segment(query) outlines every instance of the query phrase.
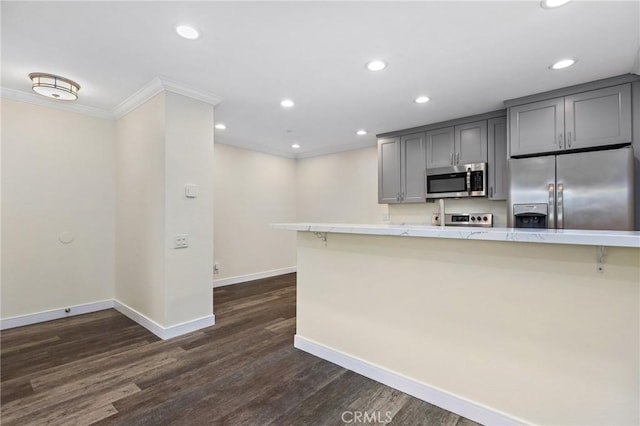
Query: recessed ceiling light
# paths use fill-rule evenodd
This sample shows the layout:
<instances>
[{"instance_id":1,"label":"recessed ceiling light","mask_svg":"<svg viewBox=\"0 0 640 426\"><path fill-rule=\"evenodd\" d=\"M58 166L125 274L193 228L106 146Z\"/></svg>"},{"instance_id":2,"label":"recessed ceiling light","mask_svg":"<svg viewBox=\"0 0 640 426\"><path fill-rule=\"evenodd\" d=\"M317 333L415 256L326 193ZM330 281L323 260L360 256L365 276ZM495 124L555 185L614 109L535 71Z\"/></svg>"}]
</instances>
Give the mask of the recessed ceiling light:
<instances>
[{"instance_id":1,"label":"recessed ceiling light","mask_svg":"<svg viewBox=\"0 0 640 426\"><path fill-rule=\"evenodd\" d=\"M420 104L425 103L430 101L430 98L426 96L420 96L415 99L415 103L416 103Z\"/></svg>"},{"instance_id":2,"label":"recessed ceiling light","mask_svg":"<svg viewBox=\"0 0 640 426\"><path fill-rule=\"evenodd\" d=\"M295 149L299 149L301 146L297 143L295 143L291 145L291 148Z\"/></svg>"},{"instance_id":3,"label":"recessed ceiling light","mask_svg":"<svg viewBox=\"0 0 640 426\"><path fill-rule=\"evenodd\" d=\"M368 62L366 65L367 69L371 71L379 71L385 69L387 65L386 63L380 60L375 60Z\"/></svg>"},{"instance_id":4,"label":"recessed ceiling light","mask_svg":"<svg viewBox=\"0 0 640 426\"><path fill-rule=\"evenodd\" d=\"M550 9L559 7L564 5L570 2L572 0L542 0L540 4L542 8L546 9Z\"/></svg>"},{"instance_id":5,"label":"recessed ceiling light","mask_svg":"<svg viewBox=\"0 0 640 426\"><path fill-rule=\"evenodd\" d=\"M559 61L558 61L549 67L549 68L554 70L558 70L570 67L576 63L576 59L564 59Z\"/></svg>"},{"instance_id":6,"label":"recessed ceiling light","mask_svg":"<svg viewBox=\"0 0 640 426\"><path fill-rule=\"evenodd\" d=\"M358 135L366 135L368 132L367 131L362 129L363 130L359 130L355 133Z\"/></svg>"},{"instance_id":7,"label":"recessed ceiling light","mask_svg":"<svg viewBox=\"0 0 640 426\"><path fill-rule=\"evenodd\" d=\"M219 123L215 125L215 128L220 130L224 130L228 128L227 127L224 123Z\"/></svg>"},{"instance_id":8,"label":"recessed ceiling light","mask_svg":"<svg viewBox=\"0 0 640 426\"><path fill-rule=\"evenodd\" d=\"M280 103L281 106L286 108L290 108L294 106L295 104L292 100L288 99L283 99Z\"/></svg>"},{"instance_id":9,"label":"recessed ceiling light","mask_svg":"<svg viewBox=\"0 0 640 426\"><path fill-rule=\"evenodd\" d=\"M196 39L200 36L199 35L198 31L194 28L186 25L181 25L176 27L176 32L181 36L187 39L194 40L192 39Z\"/></svg>"}]
</instances>

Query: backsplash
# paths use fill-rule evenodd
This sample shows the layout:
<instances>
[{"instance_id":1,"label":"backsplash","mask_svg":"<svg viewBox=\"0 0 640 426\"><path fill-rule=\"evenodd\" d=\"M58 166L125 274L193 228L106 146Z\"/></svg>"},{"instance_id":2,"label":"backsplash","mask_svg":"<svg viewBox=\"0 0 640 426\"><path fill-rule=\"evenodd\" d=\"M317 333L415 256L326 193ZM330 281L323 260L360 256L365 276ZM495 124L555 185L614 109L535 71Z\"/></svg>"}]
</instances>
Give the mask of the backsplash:
<instances>
[{"instance_id":1,"label":"backsplash","mask_svg":"<svg viewBox=\"0 0 640 426\"><path fill-rule=\"evenodd\" d=\"M492 213L494 216L494 227L507 227L507 206L506 201L490 201L486 199L445 199L445 213ZM433 203L407 204L389 204L389 223L396 224L404 223L409 224L431 224L431 220L432 214L437 212L438 205L437 201Z\"/></svg>"}]
</instances>

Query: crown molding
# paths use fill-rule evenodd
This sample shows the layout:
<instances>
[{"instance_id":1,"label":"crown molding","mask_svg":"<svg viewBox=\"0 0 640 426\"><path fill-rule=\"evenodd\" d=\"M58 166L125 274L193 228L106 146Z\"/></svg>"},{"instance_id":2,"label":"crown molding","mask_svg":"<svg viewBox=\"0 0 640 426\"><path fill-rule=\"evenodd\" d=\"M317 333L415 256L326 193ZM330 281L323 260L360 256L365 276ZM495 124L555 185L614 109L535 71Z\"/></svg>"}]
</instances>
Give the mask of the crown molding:
<instances>
[{"instance_id":1,"label":"crown molding","mask_svg":"<svg viewBox=\"0 0 640 426\"><path fill-rule=\"evenodd\" d=\"M326 155L335 154L342 152L365 148L373 147L377 145L377 140L365 140L357 142L341 145L335 145L324 147L318 149L312 150L305 152L297 153L295 156L296 159L303 159Z\"/></svg>"},{"instance_id":2,"label":"crown molding","mask_svg":"<svg viewBox=\"0 0 640 426\"><path fill-rule=\"evenodd\" d=\"M156 77L149 82L118 105L113 109L113 119L117 120L143 104L164 90L191 98L216 106L222 101L221 97L212 93L195 88L165 77Z\"/></svg>"},{"instance_id":3,"label":"crown molding","mask_svg":"<svg viewBox=\"0 0 640 426\"><path fill-rule=\"evenodd\" d=\"M166 77L159 77L160 82L164 90L185 96L191 98L216 106L223 101L223 98L211 92L206 91L187 85Z\"/></svg>"},{"instance_id":4,"label":"crown molding","mask_svg":"<svg viewBox=\"0 0 640 426\"><path fill-rule=\"evenodd\" d=\"M104 119L117 120L143 104L162 91L167 91L191 98L216 106L222 101L221 97L210 92L200 90L165 77L156 77L135 92L114 108L111 111L70 102L54 100L29 92L6 88L0 88L0 96L9 99L33 104L82 114Z\"/></svg>"},{"instance_id":5,"label":"crown molding","mask_svg":"<svg viewBox=\"0 0 640 426\"><path fill-rule=\"evenodd\" d=\"M32 104L40 106L72 112L90 116L103 119L112 119L114 115L110 111L102 109L59 100L50 99L34 93L21 91L2 87L0 90L0 97L8 99Z\"/></svg>"}]
</instances>

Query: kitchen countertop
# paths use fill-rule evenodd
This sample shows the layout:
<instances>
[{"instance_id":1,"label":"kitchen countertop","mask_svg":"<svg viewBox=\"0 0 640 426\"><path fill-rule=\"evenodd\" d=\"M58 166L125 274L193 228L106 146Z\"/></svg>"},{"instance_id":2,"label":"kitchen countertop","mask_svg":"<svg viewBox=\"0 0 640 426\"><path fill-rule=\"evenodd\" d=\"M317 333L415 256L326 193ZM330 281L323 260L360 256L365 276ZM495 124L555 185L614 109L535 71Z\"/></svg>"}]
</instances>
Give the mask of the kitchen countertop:
<instances>
[{"instance_id":1,"label":"kitchen countertop","mask_svg":"<svg viewBox=\"0 0 640 426\"><path fill-rule=\"evenodd\" d=\"M348 224L326 223L278 223L270 225L272 229L308 232L356 234L387 236L402 236L411 237L498 241L558 244L640 248L640 232L634 231L567 230L527 229L501 228L463 227L400 224Z\"/></svg>"}]
</instances>

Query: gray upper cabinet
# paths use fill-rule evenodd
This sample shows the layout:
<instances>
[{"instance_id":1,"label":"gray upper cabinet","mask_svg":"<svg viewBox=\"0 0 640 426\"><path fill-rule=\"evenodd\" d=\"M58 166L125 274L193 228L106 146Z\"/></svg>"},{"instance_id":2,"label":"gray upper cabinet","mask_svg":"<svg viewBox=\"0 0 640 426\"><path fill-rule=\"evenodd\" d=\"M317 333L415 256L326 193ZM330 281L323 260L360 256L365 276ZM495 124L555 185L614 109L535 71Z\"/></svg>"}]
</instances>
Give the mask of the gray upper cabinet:
<instances>
[{"instance_id":1,"label":"gray upper cabinet","mask_svg":"<svg viewBox=\"0 0 640 426\"><path fill-rule=\"evenodd\" d=\"M482 120L466 124L455 126L455 164L463 164L483 162L487 162L487 120Z\"/></svg>"},{"instance_id":2,"label":"gray upper cabinet","mask_svg":"<svg viewBox=\"0 0 640 426\"><path fill-rule=\"evenodd\" d=\"M506 200L508 191L507 172L507 122L506 117L498 117L500 118L489 119L487 123L488 129L488 178L489 194L488 198L491 200Z\"/></svg>"},{"instance_id":3,"label":"gray upper cabinet","mask_svg":"<svg viewBox=\"0 0 640 426\"><path fill-rule=\"evenodd\" d=\"M630 83L536 102L509 107L509 130L511 156L545 153L564 150L585 148L632 142L631 109L631 90Z\"/></svg>"},{"instance_id":4,"label":"gray upper cabinet","mask_svg":"<svg viewBox=\"0 0 640 426\"><path fill-rule=\"evenodd\" d=\"M574 149L617 144L631 142L631 89L630 84L586 92L565 97L565 121L567 148Z\"/></svg>"},{"instance_id":5,"label":"gray upper cabinet","mask_svg":"<svg viewBox=\"0 0 640 426\"><path fill-rule=\"evenodd\" d=\"M511 156L532 154L555 151L564 148L564 98L558 98L512 107L509 111Z\"/></svg>"},{"instance_id":6,"label":"gray upper cabinet","mask_svg":"<svg viewBox=\"0 0 640 426\"><path fill-rule=\"evenodd\" d=\"M380 139L378 143L378 193L379 203L396 203L400 202L401 183L400 162L401 157L400 142L400 137L395 138Z\"/></svg>"},{"instance_id":7,"label":"gray upper cabinet","mask_svg":"<svg viewBox=\"0 0 640 426\"><path fill-rule=\"evenodd\" d=\"M426 169L425 146L425 133L418 133L401 137L401 201L407 203L425 202L426 198Z\"/></svg>"},{"instance_id":8,"label":"gray upper cabinet","mask_svg":"<svg viewBox=\"0 0 640 426\"><path fill-rule=\"evenodd\" d=\"M426 132L426 167L430 169L435 168L450 166L454 164L455 141L454 134L454 127L447 127Z\"/></svg>"},{"instance_id":9,"label":"gray upper cabinet","mask_svg":"<svg viewBox=\"0 0 640 426\"><path fill-rule=\"evenodd\" d=\"M378 141L378 200L381 204L426 202L426 169L425 146L425 133L417 133L400 137L382 139Z\"/></svg>"}]
</instances>

